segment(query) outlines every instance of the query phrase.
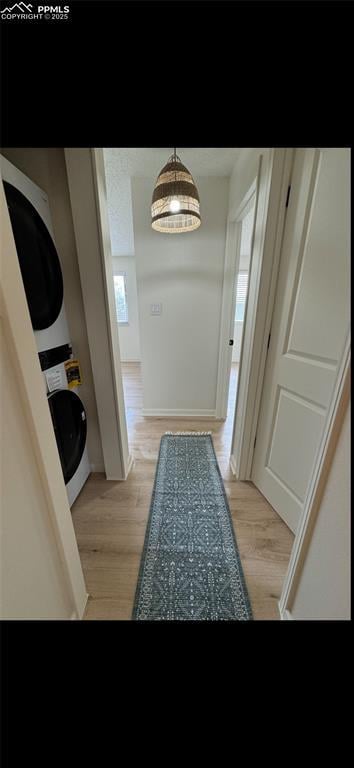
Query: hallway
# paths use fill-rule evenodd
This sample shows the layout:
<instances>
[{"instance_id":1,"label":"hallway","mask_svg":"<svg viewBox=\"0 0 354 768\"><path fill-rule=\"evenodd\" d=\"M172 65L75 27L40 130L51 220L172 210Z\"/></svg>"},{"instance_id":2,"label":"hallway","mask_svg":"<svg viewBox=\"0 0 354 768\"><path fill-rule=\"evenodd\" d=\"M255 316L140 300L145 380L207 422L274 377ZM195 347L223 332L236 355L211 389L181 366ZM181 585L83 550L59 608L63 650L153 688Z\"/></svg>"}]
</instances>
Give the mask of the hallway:
<instances>
[{"instance_id":1,"label":"hallway","mask_svg":"<svg viewBox=\"0 0 354 768\"><path fill-rule=\"evenodd\" d=\"M165 431L211 430L216 453L227 495L253 611L254 619L279 619L278 604L294 538L292 533L252 483L236 483L229 467L229 460L238 369L237 363L232 366L228 414L225 422L213 420L190 420L155 418L145 418L141 415L142 403L142 387L139 363L123 363L123 382L126 406L129 443L134 460L134 464L126 482L106 481L103 473L92 473L72 509L73 520L89 598L84 619L130 619L149 510L160 440Z\"/></svg>"},{"instance_id":2,"label":"hallway","mask_svg":"<svg viewBox=\"0 0 354 768\"><path fill-rule=\"evenodd\" d=\"M126 411L129 447L135 459L144 458L144 444L145 438L150 439L156 430L150 431L148 427L154 424L159 425L162 421L171 425L171 420L150 418L146 419L142 415L143 402L142 395L141 363L122 363L123 383ZM239 367L238 363L232 363L230 378L227 419L223 422L219 421L207 422L210 426L204 428L213 430L213 434L220 433L222 437L220 448L216 451L221 468L221 463L225 456L227 466L230 453L236 397L236 392ZM158 441L163 432L169 429L174 430L179 430L180 420L173 419L173 426L168 426L164 429L157 429ZM180 429L204 429L203 427L196 427L194 421L188 420L189 427L184 426ZM207 423L203 418L203 424Z\"/></svg>"}]
</instances>

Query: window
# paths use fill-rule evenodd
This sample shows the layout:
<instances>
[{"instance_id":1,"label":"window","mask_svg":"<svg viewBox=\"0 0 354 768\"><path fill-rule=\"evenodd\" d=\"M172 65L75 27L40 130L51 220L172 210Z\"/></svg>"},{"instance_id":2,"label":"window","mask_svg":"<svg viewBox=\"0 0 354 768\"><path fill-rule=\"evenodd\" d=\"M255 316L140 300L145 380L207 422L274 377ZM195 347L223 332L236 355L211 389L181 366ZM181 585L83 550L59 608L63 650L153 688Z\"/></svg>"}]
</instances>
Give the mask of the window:
<instances>
[{"instance_id":1,"label":"window","mask_svg":"<svg viewBox=\"0 0 354 768\"><path fill-rule=\"evenodd\" d=\"M126 281L126 277L125 273L119 273L114 275L114 285L115 297L117 320L118 324L128 324L128 309L127 304Z\"/></svg>"},{"instance_id":2,"label":"window","mask_svg":"<svg viewBox=\"0 0 354 768\"><path fill-rule=\"evenodd\" d=\"M243 322L244 318L245 306L247 296L248 282L248 271L239 271L237 278L236 295L236 303L235 322Z\"/></svg>"}]
</instances>

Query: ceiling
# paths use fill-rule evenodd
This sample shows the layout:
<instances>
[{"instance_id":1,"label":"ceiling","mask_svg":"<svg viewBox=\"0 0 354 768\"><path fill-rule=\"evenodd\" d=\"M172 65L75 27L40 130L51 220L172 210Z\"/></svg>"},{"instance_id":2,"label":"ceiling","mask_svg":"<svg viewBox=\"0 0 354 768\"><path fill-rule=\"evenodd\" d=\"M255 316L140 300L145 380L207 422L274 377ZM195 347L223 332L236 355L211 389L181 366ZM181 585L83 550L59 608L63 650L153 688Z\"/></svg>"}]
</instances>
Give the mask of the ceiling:
<instances>
[{"instance_id":1,"label":"ceiling","mask_svg":"<svg viewBox=\"0 0 354 768\"><path fill-rule=\"evenodd\" d=\"M105 148L104 153L107 187L108 211L110 227L112 251L113 256L134 256L134 246L131 189L130 177L149 177L154 181L172 153L174 148ZM238 148L177 148L177 153L194 177L203 176L230 176L234 166L242 150Z\"/></svg>"},{"instance_id":2,"label":"ceiling","mask_svg":"<svg viewBox=\"0 0 354 768\"><path fill-rule=\"evenodd\" d=\"M173 153L173 148L112 148L104 149L105 160L114 173L122 172L129 176L150 177L156 177L168 158ZM193 176L230 176L233 167L241 152L241 148L177 148L177 153L180 157L182 162L188 167Z\"/></svg>"}]
</instances>

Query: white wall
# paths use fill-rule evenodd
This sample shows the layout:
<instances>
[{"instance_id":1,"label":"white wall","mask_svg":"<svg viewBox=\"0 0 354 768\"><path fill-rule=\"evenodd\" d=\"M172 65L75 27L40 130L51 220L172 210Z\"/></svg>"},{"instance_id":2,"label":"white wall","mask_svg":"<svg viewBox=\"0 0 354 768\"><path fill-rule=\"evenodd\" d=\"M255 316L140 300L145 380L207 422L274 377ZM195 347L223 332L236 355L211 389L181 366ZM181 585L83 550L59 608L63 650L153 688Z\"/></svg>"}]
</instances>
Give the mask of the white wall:
<instances>
[{"instance_id":1,"label":"white wall","mask_svg":"<svg viewBox=\"0 0 354 768\"><path fill-rule=\"evenodd\" d=\"M2 403L2 432L3 437L1 471L2 476L1 491L1 570L0 614L2 619L69 619L75 608L66 587L63 569L53 531L48 520L47 504L22 403L22 396L1 323Z\"/></svg>"},{"instance_id":2,"label":"white wall","mask_svg":"<svg viewBox=\"0 0 354 768\"><path fill-rule=\"evenodd\" d=\"M113 257L113 273L126 272L126 287L127 293L128 315L129 321L128 325L118 325L120 352L120 357L122 362L135 361L140 361L141 357L140 350L140 337L139 326L138 305L135 257L131 256L125 257Z\"/></svg>"},{"instance_id":3,"label":"white wall","mask_svg":"<svg viewBox=\"0 0 354 768\"><path fill-rule=\"evenodd\" d=\"M86 409L88 426L87 443L89 457L93 470L100 471L104 470L102 449L87 334L77 256L64 154L63 148L9 148L1 150L4 156L44 190L48 195L54 234L62 267L64 290L64 300L69 329L74 355L79 358L82 371L83 383L80 388L80 396Z\"/></svg>"},{"instance_id":4,"label":"white wall","mask_svg":"<svg viewBox=\"0 0 354 768\"><path fill-rule=\"evenodd\" d=\"M159 412L213 415L215 411L220 324L229 179L225 177L198 177L196 181L200 196L202 224L195 232L169 235L156 232L151 228L150 209L154 179L132 179L133 216L140 327L144 410ZM149 312L152 303L162 303L162 316L153 316Z\"/></svg>"},{"instance_id":5,"label":"white wall","mask_svg":"<svg viewBox=\"0 0 354 768\"><path fill-rule=\"evenodd\" d=\"M232 363L239 363L240 361L241 346L242 338L243 326L243 322L237 320L234 324L234 343L232 357Z\"/></svg>"},{"instance_id":6,"label":"white wall","mask_svg":"<svg viewBox=\"0 0 354 768\"><path fill-rule=\"evenodd\" d=\"M320 507L291 610L292 619L350 619L350 586L351 580L350 545L351 512L350 489L350 407L348 407L331 467Z\"/></svg>"}]
</instances>

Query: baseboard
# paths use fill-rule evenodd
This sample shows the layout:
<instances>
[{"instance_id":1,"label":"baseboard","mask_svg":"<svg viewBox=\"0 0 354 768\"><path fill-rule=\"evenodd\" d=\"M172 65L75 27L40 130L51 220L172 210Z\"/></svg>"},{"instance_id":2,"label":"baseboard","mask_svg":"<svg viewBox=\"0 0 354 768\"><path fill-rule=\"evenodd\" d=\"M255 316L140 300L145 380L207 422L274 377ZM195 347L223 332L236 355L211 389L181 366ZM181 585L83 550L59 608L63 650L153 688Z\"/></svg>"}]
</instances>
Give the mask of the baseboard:
<instances>
[{"instance_id":1,"label":"baseboard","mask_svg":"<svg viewBox=\"0 0 354 768\"><path fill-rule=\"evenodd\" d=\"M127 479L130 472L133 466L134 462L133 456L130 453L129 457L128 466L125 479Z\"/></svg>"},{"instance_id":2,"label":"baseboard","mask_svg":"<svg viewBox=\"0 0 354 768\"><path fill-rule=\"evenodd\" d=\"M87 602L89 597L89 596L88 592L87 594L86 592L79 610L77 611L73 611L70 617L70 620L82 620L86 609Z\"/></svg>"},{"instance_id":3,"label":"baseboard","mask_svg":"<svg viewBox=\"0 0 354 768\"><path fill-rule=\"evenodd\" d=\"M233 455L231 455L230 458L230 467L232 472L235 477L236 475L236 464L235 459Z\"/></svg>"},{"instance_id":4,"label":"baseboard","mask_svg":"<svg viewBox=\"0 0 354 768\"><path fill-rule=\"evenodd\" d=\"M211 410L197 410L189 409L191 410L175 409L177 410L169 409L142 409L142 416L149 418L169 418L192 419L215 419L215 409Z\"/></svg>"},{"instance_id":5,"label":"baseboard","mask_svg":"<svg viewBox=\"0 0 354 768\"><path fill-rule=\"evenodd\" d=\"M91 472L96 473L102 473L106 470L105 469L103 464L92 464L91 462L90 466L91 468Z\"/></svg>"},{"instance_id":6,"label":"baseboard","mask_svg":"<svg viewBox=\"0 0 354 768\"><path fill-rule=\"evenodd\" d=\"M133 465L134 461L133 457L131 454L129 457L128 463L128 467L125 478L109 477L106 474L106 479L112 481L122 481L126 480ZM92 464L90 465L91 469L91 473L105 473L105 469L104 465L98 464Z\"/></svg>"},{"instance_id":7,"label":"baseboard","mask_svg":"<svg viewBox=\"0 0 354 768\"><path fill-rule=\"evenodd\" d=\"M280 603L278 603L278 606L281 620L293 620L293 618L291 613L289 610L285 609L282 610L280 606Z\"/></svg>"}]
</instances>

